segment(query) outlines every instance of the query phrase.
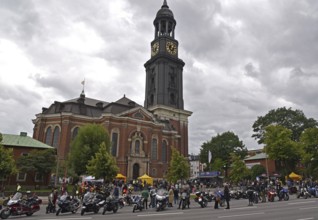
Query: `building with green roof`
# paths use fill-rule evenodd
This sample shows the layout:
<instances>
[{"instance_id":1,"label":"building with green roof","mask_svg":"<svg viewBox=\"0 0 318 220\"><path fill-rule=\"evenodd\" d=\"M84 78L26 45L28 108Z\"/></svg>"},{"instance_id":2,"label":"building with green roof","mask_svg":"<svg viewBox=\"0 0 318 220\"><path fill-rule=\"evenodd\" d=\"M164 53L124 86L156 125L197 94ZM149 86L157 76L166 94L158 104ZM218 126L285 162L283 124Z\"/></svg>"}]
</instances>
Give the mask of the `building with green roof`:
<instances>
[{"instance_id":1,"label":"building with green roof","mask_svg":"<svg viewBox=\"0 0 318 220\"><path fill-rule=\"evenodd\" d=\"M39 141L28 136L26 132L21 132L20 135L8 134L2 134L2 138L1 145L6 148L13 148L13 156L15 160L22 156L28 155L30 151L35 150L39 150L54 149L53 147ZM23 186L44 185L48 185L49 177L42 177L36 173L25 173L19 172L16 174L11 176L4 179L0 179L0 181L5 185L15 185L18 183Z\"/></svg>"}]
</instances>

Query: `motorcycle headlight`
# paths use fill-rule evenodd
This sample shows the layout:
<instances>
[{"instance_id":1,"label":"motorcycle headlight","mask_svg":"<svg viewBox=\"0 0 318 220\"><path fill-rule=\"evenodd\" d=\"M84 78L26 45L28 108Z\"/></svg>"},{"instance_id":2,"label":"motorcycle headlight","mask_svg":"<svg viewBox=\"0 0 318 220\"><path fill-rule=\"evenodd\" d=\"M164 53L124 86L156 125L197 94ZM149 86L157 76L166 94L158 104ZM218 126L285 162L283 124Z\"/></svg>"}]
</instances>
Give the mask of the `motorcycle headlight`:
<instances>
[{"instance_id":1,"label":"motorcycle headlight","mask_svg":"<svg viewBox=\"0 0 318 220\"><path fill-rule=\"evenodd\" d=\"M200 199L197 201L201 202L202 200L202 198L198 198Z\"/></svg>"}]
</instances>

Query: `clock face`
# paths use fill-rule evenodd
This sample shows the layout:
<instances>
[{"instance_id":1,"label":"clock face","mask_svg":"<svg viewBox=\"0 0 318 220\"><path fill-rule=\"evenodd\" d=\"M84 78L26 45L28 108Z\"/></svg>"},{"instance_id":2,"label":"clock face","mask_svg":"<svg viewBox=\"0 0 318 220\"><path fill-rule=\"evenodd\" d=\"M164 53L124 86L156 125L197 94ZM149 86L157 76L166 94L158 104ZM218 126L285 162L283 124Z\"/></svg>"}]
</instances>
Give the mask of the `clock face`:
<instances>
[{"instance_id":1,"label":"clock face","mask_svg":"<svg viewBox=\"0 0 318 220\"><path fill-rule=\"evenodd\" d=\"M151 54L152 56L156 55L159 51L159 43L157 42L153 44L151 48Z\"/></svg>"},{"instance_id":2,"label":"clock face","mask_svg":"<svg viewBox=\"0 0 318 220\"><path fill-rule=\"evenodd\" d=\"M177 47L175 43L168 41L166 44L166 48L167 52L173 55L175 55L177 52Z\"/></svg>"}]
</instances>

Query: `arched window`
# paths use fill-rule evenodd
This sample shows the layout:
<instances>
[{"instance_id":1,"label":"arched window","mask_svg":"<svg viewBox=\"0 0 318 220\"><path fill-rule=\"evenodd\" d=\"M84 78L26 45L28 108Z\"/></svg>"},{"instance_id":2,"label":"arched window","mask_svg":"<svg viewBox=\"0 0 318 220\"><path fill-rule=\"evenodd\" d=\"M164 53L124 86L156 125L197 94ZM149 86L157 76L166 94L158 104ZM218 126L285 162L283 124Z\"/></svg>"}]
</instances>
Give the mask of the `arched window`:
<instances>
[{"instance_id":1,"label":"arched window","mask_svg":"<svg viewBox=\"0 0 318 220\"><path fill-rule=\"evenodd\" d=\"M112 142L111 152L112 156L116 157L117 156L117 152L118 138L118 133L114 132L112 133L112 137L111 144Z\"/></svg>"},{"instance_id":2,"label":"arched window","mask_svg":"<svg viewBox=\"0 0 318 220\"><path fill-rule=\"evenodd\" d=\"M152 140L151 151L151 159L153 160L157 160L157 139L153 138Z\"/></svg>"},{"instance_id":3,"label":"arched window","mask_svg":"<svg viewBox=\"0 0 318 220\"><path fill-rule=\"evenodd\" d=\"M80 127L77 127L73 129L72 136L72 140L74 140L78 134L79 128Z\"/></svg>"},{"instance_id":4,"label":"arched window","mask_svg":"<svg viewBox=\"0 0 318 220\"><path fill-rule=\"evenodd\" d=\"M53 133L53 141L52 146L56 148L58 148L59 140L59 134L60 136L59 128L60 127L56 126Z\"/></svg>"},{"instance_id":5,"label":"arched window","mask_svg":"<svg viewBox=\"0 0 318 220\"><path fill-rule=\"evenodd\" d=\"M141 141L137 140L135 142L135 152L136 154L140 154L140 142Z\"/></svg>"},{"instance_id":6,"label":"arched window","mask_svg":"<svg viewBox=\"0 0 318 220\"><path fill-rule=\"evenodd\" d=\"M45 141L45 142L47 145L51 145L52 137L52 132L51 127L49 127L46 132Z\"/></svg>"},{"instance_id":7,"label":"arched window","mask_svg":"<svg viewBox=\"0 0 318 220\"><path fill-rule=\"evenodd\" d=\"M167 142L164 140L162 144L162 162L167 162Z\"/></svg>"}]
</instances>

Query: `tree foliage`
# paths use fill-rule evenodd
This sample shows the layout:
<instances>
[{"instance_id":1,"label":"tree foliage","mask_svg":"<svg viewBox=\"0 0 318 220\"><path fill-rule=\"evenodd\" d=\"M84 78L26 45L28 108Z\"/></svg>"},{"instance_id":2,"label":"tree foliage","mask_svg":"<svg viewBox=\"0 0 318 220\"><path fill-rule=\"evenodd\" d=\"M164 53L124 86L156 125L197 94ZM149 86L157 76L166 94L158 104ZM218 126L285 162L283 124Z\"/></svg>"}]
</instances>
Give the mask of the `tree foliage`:
<instances>
[{"instance_id":1,"label":"tree foliage","mask_svg":"<svg viewBox=\"0 0 318 220\"><path fill-rule=\"evenodd\" d=\"M300 138L300 147L301 145L303 151L302 158L302 162L304 165L305 169L305 173L308 177L313 176L311 177L317 178L318 176L318 128L307 128L302 134Z\"/></svg>"},{"instance_id":2,"label":"tree foliage","mask_svg":"<svg viewBox=\"0 0 318 220\"><path fill-rule=\"evenodd\" d=\"M78 134L74 140L71 144L71 147L69 155L69 167L79 176L87 173L87 168L86 166L91 158L95 156L95 154L99 149L101 144L104 143L108 152L110 148L110 142L108 133L102 125L92 124L88 124L81 127Z\"/></svg>"},{"instance_id":3,"label":"tree foliage","mask_svg":"<svg viewBox=\"0 0 318 220\"><path fill-rule=\"evenodd\" d=\"M301 110L293 110L290 108L283 107L275 110L271 110L264 116L259 116L252 126L253 128L254 134L252 135L258 142L260 144L264 143L264 135L266 127L270 125L280 125L292 131L291 138L294 141L299 141L300 136L303 131L307 128L317 127L318 124L317 121L312 118L307 118Z\"/></svg>"},{"instance_id":4,"label":"tree foliage","mask_svg":"<svg viewBox=\"0 0 318 220\"><path fill-rule=\"evenodd\" d=\"M105 143L103 142L100 146L99 150L95 154L95 156L91 158L88 162L87 168L88 174L93 176L98 179L103 179L105 183L106 182L110 182L114 179L117 174L119 170L118 166L117 166L115 158L112 156L107 148Z\"/></svg>"},{"instance_id":5,"label":"tree foliage","mask_svg":"<svg viewBox=\"0 0 318 220\"><path fill-rule=\"evenodd\" d=\"M200 162L209 164L208 161L208 152L211 151L212 153L212 167L218 168L220 161L215 159L221 159L219 160L223 161L223 166L228 167L229 167L231 159L231 153L233 153L243 160L247 154L247 149L244 145L242 141L240 141L237 135L236 135L232 132L228 131L218 135L212 138L209 142L205 142L201 147L200 152Z\"/></svg>"},{"instance_id":6,"label":"tree foliage","mask_svg":"<svg viewBox=\"0 0 318 220\"><path fill-rule=\"evenodd\" d=\"M189 178L190 172L190 166L187 158L180 154L180 152L176 150L178 149L172 148L172 153L170 162L167 175L167 180L171 182L175 183L179 180L185 180Z\"/></svg>"},{"instance_id":7,"label":"tree foliage","mask_svg":"<svg viewBox=\"0 0 318 220\"><path fill-rule=\"evenodd\" d=\"M237 155L233 153L230 155L232 163L231 167L231 171L229 175L229 179L232 180L230 181L236 184L242 180L247 178L250 174L250 171L246 166L243 160Z\"/></svg>"},{"instance_id":8,"label":"tree foliage","mask_svg":"<svg viewBox=\"0 0 318 220\"><path fill-rule=\"evenodd\" d=\"M264 149L266 154L268 155L269 159L275 160L279 170L283 168L285 169L284 174L288 174L292 171L294 171L297 163L300 159L302 153L298 143L292 140L293 134L291 130L284 127L280 125L271 125L266 127L264 135L264 141L265 145Z\"/></svg>"},{"instance_id":9,"label":"tree foliage","mask_svg":"<svg viewBox=\"0 0 318 220\"><path fill-rule=\"evenodd\" d=\"M17 171L14 158L13 157L13 149L7 149L1 144L2 140L2 135L0 132L0 179L1 179L12 174L16 173Z\"/></svg>"},{"instance_id":10,"label":"tree foliage","mask_svg":"<svg viewBox=\"0 0 318 220\"><path fill-rule=\"evenodd\" d=\"M55 149L47 149L43 150L32 150L28 155L19 157L16 162L18 167L19 171L26 172L36 172L43 176L49 174L56 166L56 153Z\"/></svg>"}]
</instances>

